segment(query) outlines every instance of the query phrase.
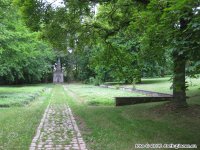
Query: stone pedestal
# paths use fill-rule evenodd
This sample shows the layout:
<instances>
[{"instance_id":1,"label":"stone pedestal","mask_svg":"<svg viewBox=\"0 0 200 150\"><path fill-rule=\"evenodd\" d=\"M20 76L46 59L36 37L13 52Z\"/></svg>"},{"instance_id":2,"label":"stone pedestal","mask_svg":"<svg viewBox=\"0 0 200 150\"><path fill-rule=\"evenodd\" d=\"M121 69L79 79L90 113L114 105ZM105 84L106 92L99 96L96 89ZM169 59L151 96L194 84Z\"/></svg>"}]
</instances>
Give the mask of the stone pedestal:
<instances>
[{"instance_id":1,"label":"stone pedestal","mask_svg":"<svg viewBox=\"0 0 200 150\"><path fill-rule=\"evenodd\" d=\"M54 72L53 77L53 83L63 83L64 82L63 73L61 72Z\"/></svg>"},{"instance_id":2,"label":"stone pedestal","mask_svg":"<svg viewBox=\"0 0 200 150\"><path fill-rule=\"evenodd\" d=\"M64 77L61 67L60 59L58 59L57 64L56 62L53 74L53 83L63 83L64 81Z\"/></svg>"}]
</instances>

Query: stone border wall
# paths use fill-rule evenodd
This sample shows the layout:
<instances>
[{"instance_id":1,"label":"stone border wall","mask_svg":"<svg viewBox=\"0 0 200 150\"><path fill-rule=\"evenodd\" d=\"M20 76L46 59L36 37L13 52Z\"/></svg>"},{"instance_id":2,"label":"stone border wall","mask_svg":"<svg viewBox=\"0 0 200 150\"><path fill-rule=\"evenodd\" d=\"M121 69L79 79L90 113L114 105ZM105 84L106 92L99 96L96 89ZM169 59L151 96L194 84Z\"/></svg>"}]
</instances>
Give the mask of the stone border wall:
<instances>
[{"instance_id":1,"label":"stone border wall","mask_svg":"<svg viewBox=\"0 0 200 150\"><path fill-rule=\"evenodd\" d=\"M172 97L115 97L115 102L116 106L132 105L135 104L143 103L154 102L166 101L170 101L174 98Z\"/></svg>"},{"instance_id":2,"label":"stone border wall","mask_svg":"<svg viewBox=\"0 0 200 150\"><path fill-rule=\"evenodd\" d=\"M162 93L158 92L149 91L136 89L124 87L121 87L117 88L120 90L122 90L130 92L134 92L142 94L149 96L156 97L173 97L173 95L171 94ZM114 86L103 85L100 85L100 87L105 88L109 88L114 89L118 89Z\"/></svg>"}]
</instances>

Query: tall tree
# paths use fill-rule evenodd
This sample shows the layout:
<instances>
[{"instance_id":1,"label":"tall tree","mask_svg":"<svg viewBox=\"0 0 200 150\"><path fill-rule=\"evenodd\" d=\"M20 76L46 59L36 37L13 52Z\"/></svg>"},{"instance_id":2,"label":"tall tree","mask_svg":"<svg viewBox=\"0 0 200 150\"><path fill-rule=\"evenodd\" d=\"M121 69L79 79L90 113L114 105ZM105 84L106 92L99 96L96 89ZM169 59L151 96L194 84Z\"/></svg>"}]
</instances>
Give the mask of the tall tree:
<instances>
[{"instance_id":1,"label":"tall tree","mask_svg":"<svg viewBox=\"0 0 200 150\"><path fill-rule=\"evenodd\" d=\"M51 71L51 62L54 56L54 55L49 44L39 39L40 33L32 32L26 27L21 17L18 12L16 7L13 5L12 1L7 0L3 3L6 7L0 7L0 11L4 14L1 16L0 41L0 77L1 83L30 83L42 81L46 76L48 76Z\"/></svg>"},{"instance_id":2,"label":"tall tree","mask_svg":"<svg viewBox=\"0 0 200 150\"><path fill-rule=\"evenodd\" d=\"M182 107L187 106L186 99L186 85L185 81L186 71L186 65L190 61L196 61L200 60L200 57L197 57L200 55L199 48L200 47L199 42L199 38L196 37L199 32L198 26L200 22L199 17L199 11L200 1L192 1L188 0L180 1L177 0L173 1L169 0L164 2L162 1L152 1L149 5L150 15L155 15L154 11L155 12L161 12L157 16L157 20L152 21L147 25L153 26L155 30L155 28L159 28L158 32L152 37L159 35L164 35L165 43L164 50L170 52L172 57L174 66L173 73L174 77L173 78L173 88L174 102L175 106ZM159 38L157 43L160 42Z\"/></svg>"}]
</instances>

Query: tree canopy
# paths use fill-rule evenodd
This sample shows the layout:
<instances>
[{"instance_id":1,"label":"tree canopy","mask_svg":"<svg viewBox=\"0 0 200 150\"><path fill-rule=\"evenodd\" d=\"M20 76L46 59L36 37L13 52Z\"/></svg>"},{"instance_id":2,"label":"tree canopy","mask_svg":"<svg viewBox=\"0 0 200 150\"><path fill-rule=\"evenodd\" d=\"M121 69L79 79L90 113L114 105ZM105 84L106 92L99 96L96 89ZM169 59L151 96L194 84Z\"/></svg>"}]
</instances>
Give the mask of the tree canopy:
<instances>
[{"instance_id":1,"label":"tree canopy","mask_svg":"<svg viewBox=\"0 0 200 150\"><path fill-rule=\"evenodd\" d=\"M4 84L7 83L32 83L44 80L45 74L47 77L51 70L51 65L52 61L55 57L50 45L42 40L40 40L41 32L31 32L25 25L17 9L11 1L5 0L7 1L1 1L0 6L0 11L1 15L0 22L0 76L0 82Z\"/></svg>"}]
</instances>

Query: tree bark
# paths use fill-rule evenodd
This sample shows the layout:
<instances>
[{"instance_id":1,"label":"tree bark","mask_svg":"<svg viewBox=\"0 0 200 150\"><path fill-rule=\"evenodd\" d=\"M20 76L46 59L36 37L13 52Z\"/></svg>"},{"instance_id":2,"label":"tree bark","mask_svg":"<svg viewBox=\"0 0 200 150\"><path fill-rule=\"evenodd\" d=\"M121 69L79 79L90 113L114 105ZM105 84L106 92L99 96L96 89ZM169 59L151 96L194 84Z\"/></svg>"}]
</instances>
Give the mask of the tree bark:
<instances>
[{"instance_id":1,"label":"tree bark","mask_svg":"<svg viewBox=\"0 0 200 150\"><path fill-rule=\"evenodd\" d=\"M180 49L179 51L175 50L173 53L174 69L173 87L173 91L174 101L173 101L176 107L185 107L187 106L186 97L186 91L185 78L186 58L187 53ZM180 20L180 32L182 32L183 33L185 29L186 29L189 22L189 20L184 20L186 19L182 18ZM178 50L180 48L179 46Z\"/></svg>"},{"instance_id":2,"label":"tree bark","mask_svg":"<svg viewBox=\"0 0 200 150\"><path fill-rule=\"evenodd\" d=\"M179 55L178 52L174 52L173 56L174 64L174 68L173 73L174 71L173 84L173 98L174 96L173 102L176 108L177 107L186 107L187 105L186 98L186 94L185 77L185 69L186 61L184 55Z\"/></svg>"}]
</instances>

